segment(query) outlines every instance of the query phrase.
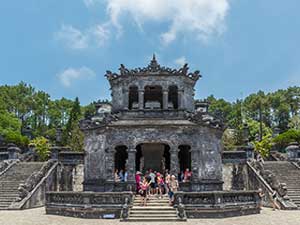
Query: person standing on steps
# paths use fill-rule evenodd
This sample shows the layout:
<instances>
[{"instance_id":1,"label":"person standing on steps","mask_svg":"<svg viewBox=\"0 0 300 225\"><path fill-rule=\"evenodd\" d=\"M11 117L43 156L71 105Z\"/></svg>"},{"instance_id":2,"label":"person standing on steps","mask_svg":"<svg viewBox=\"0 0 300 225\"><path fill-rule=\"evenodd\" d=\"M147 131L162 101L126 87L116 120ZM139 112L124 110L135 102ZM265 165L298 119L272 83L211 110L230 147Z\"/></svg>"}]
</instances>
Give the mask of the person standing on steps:
<instances>
[{"instance_id":1,"label":"person standing on steps","mask_svg":"<svg viewBox=\"0 0 300 225\"><path fill-rule=\"evenodd\" d=\"M141 205L143 206L147 206L147 191L150 183L146 181L148 180L144 177L143 180L143 182L141 184L141 195L143 199L142 198L142 202Z\"/></svg>"},{"instance_id":2,"label":"person standing on steps","mask_svg":"<svg viewBox=\"0 0 300 225\"><path fill-rule=\"evenodd\" d=\"M176 175L172 175L170 180L169 187L169 202L170 206L172 206L174 201L174 193L178 191L179 185L177 180L175 176Z\"/></svg>"},{"instance_id":3,"label":"person standing on steps","mask_svg":"<svg viewBox=\"0 0 300 225\"><path fill-rule=\"evenodd\" d=\"M168 195L169 193L169 186L171 178L170 174L167 174L165 178L165 194Z\"/></svg>"},{"instance_id":4,"label":"person standing on steps","mask_svg":"<svg viewBox=\"0 0 300 225\"><path fill-rule=\"evenodd\" d=\"M154 172L153 173L152 169L149 170L149 175L151 179L151 183L150 184L151 190L150 191L153 196L155 194L156 186L155 180L156 176Z\"/></svg>"},{"instance_id":5,"label":"person standing on steps","mask_svg":"<svg viewBox=\"0 0 300 225\"><path fill-rule=\"evenodd\" d=\"M137 171L135 176L136 186L136 193L138 194L140 190L141 176L141 172Z\"/></svg>"},{"instance_id":6,"label":"person standing on steps","mask_svg":"<svg viewBox=\"0 0 300 225\"><path fill-rule=\"evenodd\" d=\"M159 173L157 173L157 193L159 196L159 198L162 198L162 196L164 188L164 181L162 175Z\"/></svg>"}]
</instances>

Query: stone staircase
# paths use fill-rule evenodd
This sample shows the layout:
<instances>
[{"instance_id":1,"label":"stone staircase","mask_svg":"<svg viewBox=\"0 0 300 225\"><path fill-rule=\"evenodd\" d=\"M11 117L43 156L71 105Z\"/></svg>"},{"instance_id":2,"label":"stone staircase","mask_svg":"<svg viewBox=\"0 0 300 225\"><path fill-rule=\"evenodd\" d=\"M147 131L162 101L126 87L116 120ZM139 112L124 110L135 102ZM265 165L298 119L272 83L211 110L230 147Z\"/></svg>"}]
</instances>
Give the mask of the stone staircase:
<instances>
[{"instance_id":1,"label":"stone staircase","mask_svg":"<svg viewBox=\"0 0 300 225\"><path fill-rule=\"evenodd\" d=\"M266 170L270 170L277 178L281 183L286 183L287 187L288 195L291 201L297 205L298 209L300 209L300 169L299 169L294 165L290 162L286 161L274 161L270 162L266 161L264 165L264 169Z\"/></svg>"},{"instance_id":2,"label":"stone staircase","mask_svg":"<svg viewBox=\"0 0 300 225\"><path fill-rule=\"evenodd\" d=\"M130 211L128 221L133 222L145 222L149 221L164 222L169 222L182 221L177 217L177 213L175 208L171 206L169 206L169 201L168 197L164 196L161 200L155 196L149 196L149 200L147 202L147 206L141 206L142 202L142 197L138 196L134 198L133 206Z\"/></svg>"},{"instance_id":3,"label":"stone staircase","mask_svg":"<svg viewBox=\"0 0 300 225\"><path fill-rule=\"evenodd\" d=\"M42 167L44 163L38 162L19 162L14 165L10 168L1 176L0 177L0 209L7 209L14 201L18 196L18 188L20 184L25 183L27 178L35 171L39 171Z\"/></svg>"}]
</instances>

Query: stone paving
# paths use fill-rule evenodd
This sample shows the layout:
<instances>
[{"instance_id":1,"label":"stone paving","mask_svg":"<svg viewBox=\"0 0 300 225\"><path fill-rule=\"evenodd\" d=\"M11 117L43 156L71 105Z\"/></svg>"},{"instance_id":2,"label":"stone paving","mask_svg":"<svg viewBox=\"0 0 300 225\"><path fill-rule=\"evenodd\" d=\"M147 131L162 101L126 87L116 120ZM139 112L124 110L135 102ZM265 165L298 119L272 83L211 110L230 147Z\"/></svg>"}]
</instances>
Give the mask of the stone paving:
<instances>
[{"instance_id":1,"label":"stone paving","mask_svg":"<svg viewBox=\"0 0 300 225\"><path fill-rule=\"evenodd\" d=\"M166 222L156 223L158 222L140 223L141 222L135 223L136 222L129 223L119 222L119 220L104 220L86 219L82 219L67 217L48 215L45 214L44 208L36 208L38 209L33 209L21 211L0 211L0 225L101 225L130 224L149 224L153 225L155 224L172 225L170 224L189 225L203 224L210 225L300 225L300 211L273 211L270 209L263 209L260 215L253 215L238 217L229 218L223 219L190 219L186 222Z\"/></svg>"}]
</instances>

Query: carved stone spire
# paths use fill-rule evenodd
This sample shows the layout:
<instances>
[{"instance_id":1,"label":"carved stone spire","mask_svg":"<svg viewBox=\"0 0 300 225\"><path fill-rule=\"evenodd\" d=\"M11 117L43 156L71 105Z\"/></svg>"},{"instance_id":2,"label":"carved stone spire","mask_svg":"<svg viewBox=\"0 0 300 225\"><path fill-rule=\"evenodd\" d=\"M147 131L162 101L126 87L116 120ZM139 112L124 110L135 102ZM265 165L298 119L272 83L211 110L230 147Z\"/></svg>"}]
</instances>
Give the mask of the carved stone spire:
<instances>
[{"instance_id":1,"label":"carved stone spire","mask_svg":"<svg viewBox=\"0 0 300 225\"><path fill-rule=\"evenodd\" d=\"M156 72L159 71L160 67L160 66L157 61L156 58L155 54L153 54L153 57L148 67L150 68L148 69L152 72Z\"/></svg>"}]
</instances>

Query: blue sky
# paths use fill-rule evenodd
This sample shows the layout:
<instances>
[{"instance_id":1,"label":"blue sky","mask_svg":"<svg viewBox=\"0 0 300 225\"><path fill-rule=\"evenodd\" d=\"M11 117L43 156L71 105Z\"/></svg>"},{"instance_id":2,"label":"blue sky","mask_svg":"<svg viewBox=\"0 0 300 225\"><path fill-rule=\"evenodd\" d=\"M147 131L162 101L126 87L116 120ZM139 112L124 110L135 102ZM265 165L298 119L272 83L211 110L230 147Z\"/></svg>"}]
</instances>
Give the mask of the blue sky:
<instances>
[{"instance_id":1,"label":"blue sky","mask_svg":"<svg viewBox=\"0 0 300 225\"><path fill-rule=\"evenodd\" d=\"M270 91L295 85L300 85L300 1L294 0L281 1L263 0L109 0L31 0L23 1L12 0L0 2L0 25L1 29L0 48L0 84L16 84L22 80L49 93L53 99L64 97L71 98L78 96L83 104L99 99L110 98L109 86L104 76L106 70L117 71L120 62L131 68L147 66L153 52L157 55L160 64L172 67L179 67L183 62L188 62L191 70L199 69L203 76L196 86L196 98L202 98L211 95L231 101L259 90Z\"/></svg>"}]
</instances>

